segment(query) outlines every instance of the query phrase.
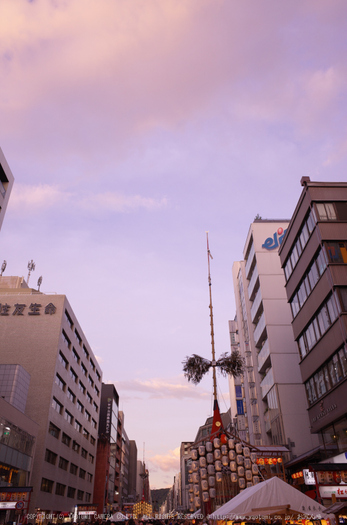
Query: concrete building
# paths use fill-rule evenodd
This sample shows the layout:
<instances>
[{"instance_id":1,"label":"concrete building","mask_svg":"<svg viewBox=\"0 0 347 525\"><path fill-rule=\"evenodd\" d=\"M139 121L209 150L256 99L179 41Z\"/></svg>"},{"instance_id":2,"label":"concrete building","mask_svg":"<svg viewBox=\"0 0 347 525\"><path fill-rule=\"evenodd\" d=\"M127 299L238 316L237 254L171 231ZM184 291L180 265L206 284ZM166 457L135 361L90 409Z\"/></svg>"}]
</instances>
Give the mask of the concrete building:
<instances>
[{"instance_id":1,"label":"concrete building","mask_svg":"<svg viewBox=\"0 0 347 525\"><path fill-rule=\"evenodd\" d=\"M301 181L303 189L279 252L286 279L285 288L292 314L292 326L301 375L307 400L310 431L320 438L321 459L334 456L346 466L347 436L347 300L347 183L315 182L304 176Z\"/></svg>"},{"instance_id":2,"label":"concrete building","mask_svg":"<svg viewBox=\"0 0 347 525\"><path fill-rule=\"evenodd\" d=\"M180 466L181 488L181 500L182 510L188 511L189 507L189 483L188 478L189 472L189 468L192 461L190 451L192 446L194 442L181 442L180 451Z\"/></svg>"},{"instance_id":3,"label":"concrete building","mask_svg":"<svg viewBox=\"0 0 347 525\"><path fill-rule=\"evenodd\" d=\"M119 396L117 391L113 384L106 384L102 383L101 392L99 427L96 461L95 481L93 502L98 505L98 513L113 513L116 509L118 501L120 466L120 460L117 461L117 444L119 405Z\"/></svg>"},{"instance_id":4,"label":"concrete building","mask_svg":"<svg viewBox=\"0 0 347 525\"><path fill-rule=\"evenodd\" d=\"M292 457L302 453L314 446L315 440L310 433L305 393L299 370L299 359L291 328L291 314L284 287L285 281L278 254L278 250L288 225L288 221L256 220L250 227L245 244L243 261L235 262L233 266L233 277L240 353L245 359L245 372L243 376L243 408L247 423L245 429L248 441L255 446L274 445L284 445L288 447ZM242 404L239 402L240 416Z\"/></svg>"},{"instance_id":5,"label":"concrete building","mask_svg":"<svg viewBox=\"0 0 347 525\"><path fill-rule=\"evenodd\" d=\"M29 512L34 513L40 511L46 514L70 512L78 505L86 507L92 504L101 386L101 370L72 309L65 295L46 295L28 287L23 279L18 277L0 277L0 365L20 365L30 376L25 409L26 416L39 425L36 443L36 449L31 477L32 491Z\"/></svg>"},{"instance_id":6,"label":"concrete building","mask_svg":"<svg viewBox=\"0 0 347 525\"><path fill-rule=\"evenodd\" d=\"M0 147L0 229L1 229L4 218L5 213L8 203L10 195L14 181L14 178L7 162Z\"/></svg>"}]
</instances>

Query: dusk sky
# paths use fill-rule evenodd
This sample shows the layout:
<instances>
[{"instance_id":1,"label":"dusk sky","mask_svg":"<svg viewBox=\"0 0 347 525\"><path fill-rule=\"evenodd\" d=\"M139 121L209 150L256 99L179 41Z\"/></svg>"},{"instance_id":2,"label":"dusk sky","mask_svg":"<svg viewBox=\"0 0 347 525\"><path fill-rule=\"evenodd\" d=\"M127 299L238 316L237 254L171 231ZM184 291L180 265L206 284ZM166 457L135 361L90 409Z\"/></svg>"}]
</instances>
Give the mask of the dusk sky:
<instances>
[{"instance_id":1,"label":"dusk sky","mask_svg":"<svg viewBox=\"0 0 347 525\"><path fill-rule=\"evenodd\" d=\"M230 349L227 321L235 316L231 268L234 261L241 259L249 226L257 214L269 219L290 219L301 192L300 180L303 175L318 181L346 181L347 160L347 0L0 0L0 145L16 180L0 236L0 264L7 259L6 275L27 276L27 262L32 259L37 263L29 283L34 287L42 274L41 292L65 293L103 370L103 381L116 383L128 437L137 441L139 459L146 458L152 489L170 486L177 471L180 441L193 441L198 428L212 412L212 379L209 375L197 388L182 376L182 360L193 353L211 356L206 244L206 229L210 240L213 305L217 356ZM230 406L227 380L219 380L220 407L223 412Z\"/></svg>"}]
</instances>

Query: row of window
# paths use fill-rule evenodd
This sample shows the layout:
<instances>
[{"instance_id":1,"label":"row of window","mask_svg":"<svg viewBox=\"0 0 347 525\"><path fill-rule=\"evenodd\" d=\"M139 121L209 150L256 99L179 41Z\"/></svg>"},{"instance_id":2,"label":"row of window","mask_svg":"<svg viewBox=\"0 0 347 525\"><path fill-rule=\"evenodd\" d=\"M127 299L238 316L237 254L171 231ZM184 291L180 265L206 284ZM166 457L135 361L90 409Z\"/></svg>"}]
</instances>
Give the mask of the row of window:
<instances>
[{"instance_id":1,"label":"row of window","mask_svg":"<svg viewBox=\"0 0 347 525\"><path fill-rule=\"evenodd\" d=\"M61 496L65 496L65 493L67 498L76 498L80 501L91 502L91 493L85 492L76 488L69 486L56 482L55 490L55 494ZM53 493L54 481L42 477L41 484L41 491L48 493ZM65 492L67 487L67 493ZM77 494L75 493L77 489Z\"/></svg>"},{"instance_id":2,"label":"row of window","mask_svg":"<svg viewBox=\"0 0 347 525\"><path fill-rule=\"evenodd\" d=\"M45 461L55 466L57 462L58 455L52 451L46 448L45 457ZM79 470L79 477L84 480L87 477L88 482L92 482L93 478L93 475L80 467ZM63 470L68 471L69 461L61 456L59 458L58 467ZM78 470L78 466L71 462L69 471L73 475L77 476Z\"/></svg>"},{"instance_id":3,"label":"row of window","mask_svg":"<svg viewBox=\"0 0 347 525\"><path fill-rule=\"evenodd\" d=\"M346 349L342 347L321 367L316 372L305 384L306 392L309 405L314 403L328 392L338 383L347 377L347 353Z\"/></svg>"},{"instance_id":4,"label":"row of window","mask_svg":"<svg viewBox=\"0 0 347 525\"><path fill-rule=\"evenodd\" d=\"M84 459L88 459L88 460L92 465L94 462L94 456L87 451L87 450L80 446L78 442L74 440L64 432L63 431L61 440L66 446L71 447L73 451L79 454L81 449L81 455ZM57 439L59 439L60 435L61 429L55 425L50 421L48 433ZM91 442L94 446L95 440L91 437Z\"/></svg>"},{"instance_id":5,"label":"row of window","mask_svg":"<svg viewBox=\"0 0 347 525\"><path fill-rule=\"evenodd\" d=\"M58 414L62 415L69 424L73 425L75 429L94 445L95 443L95 437L91 436L88 430L75 418L73 416L66 408L64 412L64 407L57 398L53 396L52 401L52 407ZM95 423L95 429L96 427L96 421Z\"/></svg>"},{"instance_id":6,"label":"row of window","mask_svg":"<svg viewBox=\"0 0 347 525\"><path fill-rule=\"evenodd\" d=\"M323 250L320 249L317 253L315 257L304 276L297 291L290 302L293 318L295 317L302 307L308 297L311 293L316 284L323 273L326 267L326 263L324 255Z\"/></svg>"},{"instance_id":7,"label":"row of window","mask_svg":"<svg viewBox=\"0 0 347 525\"><path fill-rule=\"evenodd\" d=\"M302 360L328 329L338 316L337 298L335 293L328 298L302 333L298 340L299 352Z\"/></svg>"},{"instance_id":8,"label":"row of window","mask_svg":"<svg viewBox=\"0 0 347 525\"><path fill-rule=\"evenodd\" d=\"M337 201L335 202L324 202L315 204L319 220L326 221L347 221L347 202L342 202Z\"/></svg>"},{"instance_id":9,"label":"row of window","mask_svg":"<svg viewBox=\"0 0 347 525\"><path fill-rule=\"evenodd\" d=\"M85 366L81 360L78 353L72 345L70 339L69 339L64 330L62 330L62 338L66 346L70 351L72 346L72 350L73 356L78 365L80 365L82 370L83 374L87 377L88 372ZM101 377L92 360L90 358L90 363L93 370L96 373L99 383L101 379ZM94 382L90 375L88 375L88 380L91 385L94 386ZM96 386L95 388L97 390L98 390Z\"/></svg>"},{"instance_id":10,"label":"row of window","mask_svg":"<svg viewBox=\"0 0 347 525\"><path fill-rule=\"evenodd\" d=\"M295 242L288 256L287 262L284 267L285 276L287 281L292 273L300 257L303 250L306 245L311 234L315 226L315 218L313 209L311 209L299 232Z\"/></svg>"},{"instance_id":11,"label":"row of window","mask_svg":"<svg viewBox=\"0 0 347 525\"><path fill-rule=\"evenodd\" d=\"M89 362L92 369L96 374L97 378L99 382L101 381L101 377L99 371L97 370L95 365L92 359L90 358L88 350L82 342L82 339L76 328L74 330L74 325L72 319L67 310L65 310L65 317L80 347L81 345L85 357ZM71 349L71 342L66 334L64 330L63 331L63 338L69 349ZM77 355L78 355L76 351L75 351Z\"/></svg>"},{"instance_id":12,"label":"row of window","mask_svg":"<svg viewBox=\"0 0 347 525\"><path fill-rule=\"evenodd\" d=\"M71 366L61 350L59 352L58 359L65 369L69 371L69 374L72 380L77 384L78 384L79 390L85 395L87 395L88 399L89 402L92 403L92 398L88 391L87 391L85 386L81 380L79 380L78 376L74 369ZM100 394L99 390L95 384L91 381L89 381L90 385L93 386L94 384L94 390L98 398ZM93 401L93 405L96 411L98 411L98 407L96 403L94 402ZM63 382L65 385L64 381Z\"/></svg>"},{"instance_id":13,"label":"row of window","mask_svg":"<svg viewBox=\"0 0 347 525\"><path fill-rule=\"evenodd\" d=\"M326 250L327 255L329 262L334 263L347 263L347 242L339 242L341 241L335 242L330 241L325 243L324 243Z\"/></svg>"},{"instance_id":14,"label":"row of window","mask_svg":"<svg viewBox=\"0 0 347 525\"><path fill-rule=\"evenodd\" d=\"M56 374L55 382L63 392L66 392L68 397L72 403L76 403L76 395L72 392L70 388L66 388L66 384L59 374ZM84 408L83 404L77 399L77 407L79 411L83 414L86 420L91 423L93 428L96 429L97 427L97 421L93 418L88 410ZM65 419L69 420L69 416L74 417L66 409L65 412L68 416L65 417ZM88 393L89 397L89 402L92 403L92 398ZM98 411L97 405L95 404L94 408Z\"/></svg>"}]
</instances>

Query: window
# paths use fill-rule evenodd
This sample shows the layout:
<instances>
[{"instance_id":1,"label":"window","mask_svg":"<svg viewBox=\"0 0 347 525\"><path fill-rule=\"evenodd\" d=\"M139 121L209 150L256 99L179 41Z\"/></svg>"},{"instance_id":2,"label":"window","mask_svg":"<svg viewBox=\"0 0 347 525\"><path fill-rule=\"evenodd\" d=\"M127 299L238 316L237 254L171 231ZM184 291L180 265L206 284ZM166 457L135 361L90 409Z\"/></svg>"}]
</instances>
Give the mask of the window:
<instances>
[{"instance_id":1,"label":"window","mask_svg":"<svg viewBox=\"0 0 347 525\"><path fill-rule=\"evenodd\" d=\"M310 406L332 389L334 386L347 377L347 364L346 360L347 356L345 347L341 347L334 355L330 357L328 361L316 371L316 373L305 383L306 393L309 404Z\"/></svg>"},{"instance_id":2,"label":"window","mask_svg":"<svg viewBox=\"0 0 347 525\"><path fill-rule=\"evenodd\" d=\"M93 476L91 473L87 473L87 478L88 482L92 482Z\"/></svg>"},{"instance_id":3,"label":"window","mask_svg":"<svg viewBox=\"0 0 347 525\"><path fill-rule=\"evenodd\" d=\"M51 422L49 424L49 428L48 432L54 437L58 439L59 438L60 430L58 427Z\"/></svg>"},{"instance_id":4,"label":"window","mask_svg":"<svg viewBox=\"0 0 347 525\"><path fill-rule=\"evenodd\" d=\"M72 487L69 486L68 488L67 495L68 498L74 498L75 496L76 489Z\"/></svg>"},{"instance_id":5,"label":"window","mask_svg":"<svg viewBox=\"0 0 347 525\"><path fill-rule=\"evenodd\" d=\"M75 395L71 390L69 387L67 391L67 396L71 402L75 403L76 396Z\"/></svg>"},{"instance_id":6,"label":"window","mask_svg":"<svg viewBox=\"0 0 347 525\"><path fill-rule=\"evenodd\" d=\"M82 339L77 330L75 328L75 332L74 333L77 340L80 346L81 344L82 346Z\"/></svg>"},{"instance_id":7,"label":"window","mask_svg":"<svg viewBox=\"0 0 347 525\"><path fill-rule=\"evenodd\" d=\"M73 423L73 417L71 413L69 411L65 410L64 417L64 418L68 423L72 425Z\"/></svg>"},{"instance_id":8,"label":"window","mask_svg":"<svg viewBox=\"0 0 347 525\"><path fill-rule=\"evenodd\" d=\"M65 308L65 318L69 325L72 330L73 328L73 322L67 310Z\"/></svg>"},{"instance_id":9,"label":"window","mask_svg":"<svg viewBox=\"0 0 347 525\"><path fill-rule=\"evenodd\" d=\"M57 454L47 449L46 448L45 457L45 461L54 465L56 464Z\"/></svg>"},{"instance_id":10,"label":"window","mask_svg":"<svg viewBox=\"0 0 347 525\"><path fill-rule=\"evenodd\" d=\"M83 412L83 408L84 408L81 402L78 400L77 402L77 406L78 410L82 413Z\"/></svg>"},{"instance_id":11,"label":"window","mask_svg":"<svg viewBox=\"0 0 347 525\"><path fill-rule=\"evenodd\" d=\"M74 440L73 442L72 449L76 452L78 453L80 448L80 445Z\"/></svg>"},{"instance_id":12,"label":"window","mask_svg":"<svg viewBox=\"0 0 347 525\"><path fill-rule=\"evenodd\" d=\"M330 263L336 263L343 264L347 263L347 243L345 242L328 242L324 243L326 250L327 256Z\"/></svg>"},{"instance_id":13,"label":"window","mask_svg":"<svg viewBox=\"0 0 347 525\"><path fill-rule=\"evenodd\" d=\"M99 397L99 390L95 385L95 389L94 389L98 397Z\"/></svg>"},{"instance_id":14,"label":"window","mask_svg":"<svg viewBox=\"0 0 347 525\"><path fill-rule=\"evenodd\" d=\"M52 408L59 414L61 414L63 409L63 405L54 397L53 396L52 403Z\"/></svg>"},{"instance_id":15,"label":"window","mask_svg":"<svg viewBox=\"0 0 347 525\"><path fill-rule=\"evenodd\" d=\"M74 348L73 349L73 356L75 361L79 364L80 362L80 358L78 354Z\"/></svg>"},{"instance_id":16,"label":"window","mask_svg":"<svg viewBox=\"0 0 347 525\"><path fill-rule=\"evenodd\" d=\"M85 500L86 502L90 502L91 500L91 494L86 492L85 496Z\"/></svg>"},{"instance_id":17,"label":"window","mask_svg":"<svg viewBox=\"0 0 347 525\"><path fill-rule=\"evenodd\" d=\"M84 469L80 468L79 475L79 476L81 479L85 479L86 471Z\"/></svg>"},{"instance_id":18,"label":"window","mask_svg":"<svg viewBox=\"0 0 347 525\"><path fill-rule=\"evenodd\" d=\"M319 219L325 221L336 220L337 218L336 210L333 203L316 203L316 206L318 214Z\"/></svg>"},{"instance_id":19,"label":"window","mask_svg":"<svg viewBox=\"0 0 347 525\"><path fill-rule=\"evenodd\" d=\"M70 447L71 439L67 434L63 432L62 439L62 443L69 447Z\"/></svg>"},{"instance_id":20,"label":"window","mask_svg":"<svg viewBox=\"0 0 347 525\"><path fill-rule=\"evenodd\" d=\"M66 385L64 381L62 379L57 373L56 375L55 382L62 391L65 391L65 387Z\"/></svg>"},{"instance_id":21,"label":"window","mask_svg":"<svg viewBox=\"0 0 347 525\"><path fill-rule=\"evenodd\" d=\"M91 420L91 416L89 412L86 410L85 410L84 414L85 418L89 421Z\"/></svg>"},{"instance_id":22,"label":"window","mask_svg":"<svg viewBox=\"0 0 347 525\"><path fill-rule=\"evenodd\" d=\"M79 381L79 388L82 393L85 394L86 389L85 388L85 387L81 381Z\"/></svg>"},{"instance_id":23,"label":"window","mask_svg":"<svg viewBox=\"0 0 347 525\"><path fill-rule=\"evenodd\" d=\"M296 240L289 254L286 262L284 266L285 277L286 277L287 282L297 263L300 256L308 241L309 237L313 230L315 225L314 211L315 210L311 209L308 215L303 223Z\"/></svg>"},{"instance_id":24,"label":"window","mask_svg":"<svg viewBox=\"0 0 347 525\"><path fill-rule=\"evenodd\" d=\"M94 382L90 375L88 377L88 381L91 386L93 387L94 383Z\"/></svg>"},{"instance_id":25,"label":"window","mask_svg":"<svg viewBox=\"0 0 347 525\"><path fill-rule=\"evenodd\" d=\"M81 364L81 368L83 373L87 378L87 370L84 364L82 363Z\"/></svg>"},{"instance_id":26,"label":"window","mask_svg":"<svg viewBox=\"0 0 347 525\"><path fill-rule=\"evenodd\" d=\"M95 371L95 366L93 361L92 360L91 358L90 360L90 364L93 371Z\"/></svg>"},{"instance_id":27,"label":"window","mask_svg":"<svg viewBox=\"0 0 347 525\"><path fill-rule=\"evenodd\" d=\"M93 445L95 445L96 440L95 439L93 436L90 436L90 443Z\"/></svg>"},{"instance_id":28,"label":"window","mask_svg":"<svg viewBox=\"0 0 347 525\"><path fill-rule=\"evenodd\" d=\"M85 491L78 490L77 493L77 500L81 500L81 501L83 500L84 492Z\"/></svg>"},{"instance_id":29,"label":"window","mask_svg":"<svg viewBox=\"0 0 347 525\"><path fill-rule=\"evenodd\" d=\"M54 481L44 478L42 478L41 483L41 491L49 493L52 493Z\"/></svg>"},{"instance_id":30,"label":"window","mask_svg":"<svg viewBox=\"0 0 347 525\"><path fill-rule=\"evenodd\" d=\"M63 496L64 496L65 492L66 485L60 484L61 483L56 483L56 495Z\"/></svg>"},{"instance_id":31,"label":"window","mask_svg":"<svg viewBox=\"0 0 347 525\"><path fill-rule=\"evenodd\" d=\"M87 360L89 359L89 353L84 344L83 347L83 352Z\"/></svg>"},{"instance_id":32,"label":"window","mask_svg":"<svg viewBox=\"0 0 347 525\"><path fill-rule=\"evenodd\" d=\"M94 456L91 454L89 454L88 459L88 461L92 464L94 464Z\"/></svg>"},{"instance_id":33,"label":"window","mask_svg":"<svg viewBox=\"0 0 347 525\"><path fill-rule=\"evenodd\" d=\"M76 419L75 421L75 425L74 423L75 429L79 432L81 432L82 428L82 426Z\"/></svg>"},{"instance_id":34,"label":"window","mask_svg":"<svg viewBox=\"0 0 347 525\"><path fill-rule=\"evenodd\" d=\"M84 427L83 429L83 435L88 441L89 437L89 433Z\"/></svg>"},{"instance_id":35,"label":"window","mask_svg":"<svg viewBox=\"0 0 347 525\"><path fill-rule=\"evenodd\" d=\"M97 423L92 417L92 426L95 430L97 427Z\"/></svg>"},{"instance_id":36,"label":"window","mask_svg":"<svg viewBox=\"0 0 347 525\"><path fill-rule=\"evenodd\" d=\"M98 371L97 369L96 371L96 375L99 382L101 381L101 377L99 372Z\"/></svg>"},{"instance_id":37,"label":"window","mask_svg":"<svg viewBox=\"0 0 347 525\"><path fill-rule=\"evenodd\" d=\"M65 369L68 369L68 361L65 357L61 351L59 353L59 359L60 363L64 366Z\"/></svg>"},{"instance_id":38,"label":"window","mask_svg":"<svg viewBox=\"0 0 347 525\"><path fill-rule=\"evenodd\" d=\"M98 405L94 402L93 401L93 406L95 411L98 412Z\"/></svg>"},{"instance_id":39,"label":"window","mask_svg":"<svg viewBox=\"0 0 347 525\"><path fill-rule=\"evenodd\" d=\"M86 451L83 447L81 451L81 455L83 458L87 458L87 449Z\"/></svg>"},{"instance_id":40,"label":"window","mask_svg":"<svg viewBox=\"0 0 347 525\"><path fill-rule=\"evenodd\" d=\"M74 370L70 367L70 371L69 369L70 375L71 377L74 382L77 383L78 376L77 375Z\"/></svg>"},{"instance_id":41,"label":"window","mask_svg":"<svg viewBox=\"0 0 347 525\"><path fill-rule=\"evenodd\" d=\"M61 457L59 459L59 468L63 469L63 470L67 471L69 462L65 458Z\"/></svg>"},{"instance_id":42,"label":"window","mask_svg":"<svg viewBox=\"0 0 347 525\"><path fill-rule=\"evenodd\" d=\"M73 475L77 475L78 470L78 466L72 463L70 465L70 473Z\"/></svg>"},{"instance_id":43,"label":"window","mask_svg":"<svg viewBox=\"0 0 347 525\"><path fill-rule=\"evenodd\" d=\"M88 402L91 404L92 404L92 398L90 394L89 393L88 391L86 394Z\"/></svg>"},{"instance_id":44,"label":"window","mask_svg":"<svg viewBox=\"0 0 347 525\"><path fill-rule=\"evenodd\" d=\"M71 347L71 342L67 335L66 334L64 330L62 330L62 338L64 342L64 343L69 350Z\"/></svg>"}]
</instances>

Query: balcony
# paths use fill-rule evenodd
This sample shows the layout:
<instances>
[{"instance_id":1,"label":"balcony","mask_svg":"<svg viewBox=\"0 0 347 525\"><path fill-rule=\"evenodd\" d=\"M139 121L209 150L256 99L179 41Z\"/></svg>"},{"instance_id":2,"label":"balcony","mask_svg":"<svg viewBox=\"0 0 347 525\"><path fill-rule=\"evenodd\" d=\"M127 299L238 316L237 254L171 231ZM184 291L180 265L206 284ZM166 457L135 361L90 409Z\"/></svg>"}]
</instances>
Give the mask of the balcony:
<instances>
[{"instance_id":1,"label":"balcony","mask_svg":"<svg viewBox=\"0 0 347 525\"><path fill-rule=\"evenodd\" d=\"M264 414L265 430L267 433L271 431L271 425L269 415L269 411L268 411Z\"/></svg>"},{"instance_id":2,"label":"balcony","mask_svg":"<svg viewBox=\"0 0 347 525\"><path fill-rule=\"evenodd\" d=\"M246 278L248 279L254 258L255 254L254 248L254 244L252 244L252 246L248 255L247 261L245 267Z\"/></svg>"},{"instance_id":3,"label":"balcony","mask_svg":"<svg viewBox=\"0 0 347 525\"><path fill-rule=\"evenodd\" d=\"M273 371L271 367L270 369L266 375L265 376L260 385L261 386L262 398L263 400L273 385L274 383L273 375Z\"/></svg>"},{"instance_id":4,"label":"balcony","mask_svg":"<svg viewBox=\"0 0 347 525\"><path fill-rule=\"evenodd\" d=\"M259 276L257 266L255 266L253 272L251 279L248 285L248 296L251 301L255 300L254 299L255 294L258 288L255 286L257 285Z\"/></svg>"},{"instance_id":5,"label":"balcony","mask_svg":"<svg viewBox=\"0 0 347 525\"><path fill-rule=\"evenodd\" d=\"M264 373L266 369L270 367L271 365L270 351L269 346L269 342L267 338L263 346L258 355L258 372L260 373Z\"/></svg>"},{"instance_id":6,"label":"balcony","mask_svg":"<svg viewBox=\"0 0 347 525\"><path fill-rule=\"evenodd\" d=\"M266 329L264 312L263 312L260 317L254 330L254 338L255 346L258 346L261 341L262 337L263 336Z\"/></svg>"},{"instance_id":7,"label":"balcony","mask_svg":"<svg viewBox=\"0 0 347 525\"><path fill-rule=\"evenodd\" d=\"M254 320L262 303L262 298L260 288L259 288L257 292L250 310L251 315L251 319L254 324Z\"/></svg>"}]
</instances>

